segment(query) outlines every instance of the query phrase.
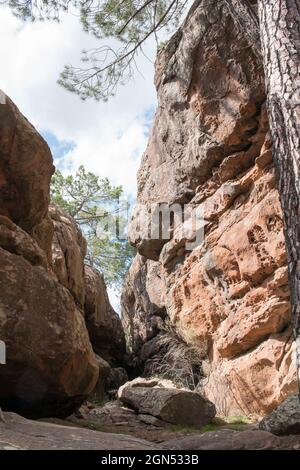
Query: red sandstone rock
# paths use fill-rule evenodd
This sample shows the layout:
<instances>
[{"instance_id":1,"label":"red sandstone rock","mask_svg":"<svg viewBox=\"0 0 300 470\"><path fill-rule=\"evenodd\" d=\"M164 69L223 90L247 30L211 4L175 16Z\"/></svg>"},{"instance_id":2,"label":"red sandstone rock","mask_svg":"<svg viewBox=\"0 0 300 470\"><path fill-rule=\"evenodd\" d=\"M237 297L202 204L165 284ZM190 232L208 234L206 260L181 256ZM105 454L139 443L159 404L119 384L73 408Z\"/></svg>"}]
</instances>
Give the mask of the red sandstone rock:
<instances>
[{"instance_id":1,"label":"red sandstone rock","mask_svg":"<svg viewBox=\"0 0 300 470\"><path fill-rule=\"evenodd\" d=\"M29 233L34 233L38 226L47 217L49 201L49 189L50 179L54 169L51 153L47 144L23 115L7 96L6 103L0 105L0 140L1 144L0 155L0 214L8 216L14 222Z\"/></svg>"},{"instance_id":2,"label":"red sandstone rock","mask_svg":"<svg viewBox=\"0 0 300 470\"><path fill-rule=\"evenodd\" d=\"M86 251L86 242L75 222L60 209L52 206L49 211L49 186L53 168L52 158L48 145L8 98L0 107L0 305L0 339L7 344L7 364L0 369L0 406L34 416L67 416L85 400L93 390L97 381L98 385L105 379L105 375L96 358L95 352L103 352L119 363L124 353L124 337L120 321L110 306L104 282L99 274L88 267L84 273L84 259Z\"/></svg>"},{"instance_id":3,"label":"red sandstone rock","mask_svg":"<svg viewBox=\"0 0 300 470\"><path fill-rule=\"evenodd\" d=\"M159 309L187 343L198 347L204 357L202 391L215 404L219 413L263 414L273 409L288 395L296 392L297 386L293 340L290 331L290 311L285 248L282 227L282 216L276 188L265 102L264 82L262 69L250 47L235 26L224 4L209 0L200 3L192 10L183 26L160 52L156 64L156 83L158 95L158 107L148 145L138 174L138 203L146 205L148 212L153 203L185 203L190 207L201 204L206 222L204 244L190 251L185 249L187 239L174 237L170 240L150 241L143 232L139 233L135 212L130 229L130 240L144 258L136 257L128 275L124 292L123 324L131 338L132 346L140 360L148 340L154 343L151 321L157 297L150 285L160 285ZM149 279L150 265L152 273L159 272L159 283L153 273ZM152 347L154 357L158 352Z\"/></svg>"},{"instance_id":4,"label":"red sandstone rock","mask_svg":"<svg viewBox=\"0 0 300 470\"><path fill-rule=\"evenodd\" d=\"M80 229L72 218L66 214L63 210L56 206L51 205L49 210L54 227L54 235L52 245L52 250L53 268L58 278L59 282L70 290L75 300L81 308L83 308L85 299L84 262L86 253L86 241L83 236Z\"/></svg>"},{"instance_id":5,"label":"red sandstone rock","mask_svg":"<svg viewBox=\"0 0 300 470\"><path fill-rule=\"evenodd\" d=\"M84 309L86 326L89 333L91 343L95 352L105 360L109 362L111 366L117 366L123 363L126 349L125 342L125 338L120 318L110 304L103 276L96 270L86 265L85 268L85 288L86 292Z\"/></svg>"}]
</instances>

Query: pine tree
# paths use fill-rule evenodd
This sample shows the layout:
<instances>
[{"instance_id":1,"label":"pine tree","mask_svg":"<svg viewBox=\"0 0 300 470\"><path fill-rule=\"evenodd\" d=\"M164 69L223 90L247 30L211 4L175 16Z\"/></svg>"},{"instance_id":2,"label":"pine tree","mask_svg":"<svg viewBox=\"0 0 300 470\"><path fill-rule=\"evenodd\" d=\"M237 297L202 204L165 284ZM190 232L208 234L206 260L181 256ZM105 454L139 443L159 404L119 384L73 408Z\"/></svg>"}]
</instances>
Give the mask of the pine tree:
<instances>
[{"instance_id":1,"label":"pine tree","mask_svg":"<svg viewBox=\"0 0 300 470\"><path fill-rule=\"evenodd\" d=\"M104 276L107 285L120 289L125 275L131 263L135 251L128 243L125 231L128 208L127 202L121 202L122 190L120 186L112 186L107 178L101 179L93 173L86 171L82 165L74 176L65 176L57 169L51 181L51 200L74 218L81 228L88 244L86 262L99 270Z\"/></svg>"}]
</instances>

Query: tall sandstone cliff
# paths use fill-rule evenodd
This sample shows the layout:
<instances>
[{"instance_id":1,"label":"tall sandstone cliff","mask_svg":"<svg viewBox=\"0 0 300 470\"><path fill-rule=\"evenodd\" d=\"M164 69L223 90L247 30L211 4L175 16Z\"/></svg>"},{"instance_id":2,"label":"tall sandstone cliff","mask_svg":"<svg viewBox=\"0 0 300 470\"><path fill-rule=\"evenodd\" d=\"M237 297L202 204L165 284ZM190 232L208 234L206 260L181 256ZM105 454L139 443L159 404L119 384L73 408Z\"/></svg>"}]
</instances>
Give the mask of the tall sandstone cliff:
<instances>
[{"instance_id":1,"label":"tall sandstone cliff","mask_svg":"<svg viewBox=\"0 0 300 470\"><path fill-rule=\"evenodd\" d=\"M171 324L181 338L201 351L201 390L223 414L266 414L297 389L293 339L290 324L290 305L282 217L276 186L265 104L265 91L262 64L233 20L223 1L196 0L183 25L157 56L155 81L158 97L158 106L148 145L138 175L138 202L130 226L129 239L139 250L127 277L124 290L122 319L130 346L146 374L152 364L158 363L162 353L160 339L164 334L164 324ZM138 218L143 206L149 211L159 202L185 204L188 208L201 205L206 222L204 243L191 251L186 250L185 239L151 240Z\"/></svg>"},{"instance_id":2,"label":"tall sandstone cliff","mask_svg":"<svg viewBox=\"0 0 300 470\"><path fill-rule=\"evenodd\" d=\"M110 306L103 280L99 273L84 264L86 241L73 220L60 209L49 205L49 195L50 181L54 168L50 151L46 143L7 96L5 104L0 104L0 340L5 342L7 363L0 366L0 407L32 416L65 416L71 413L93 390L102 373L100 356L114 366L122 363L125 346L124 336L120 319Z\"/></svg>"}]
</instances>

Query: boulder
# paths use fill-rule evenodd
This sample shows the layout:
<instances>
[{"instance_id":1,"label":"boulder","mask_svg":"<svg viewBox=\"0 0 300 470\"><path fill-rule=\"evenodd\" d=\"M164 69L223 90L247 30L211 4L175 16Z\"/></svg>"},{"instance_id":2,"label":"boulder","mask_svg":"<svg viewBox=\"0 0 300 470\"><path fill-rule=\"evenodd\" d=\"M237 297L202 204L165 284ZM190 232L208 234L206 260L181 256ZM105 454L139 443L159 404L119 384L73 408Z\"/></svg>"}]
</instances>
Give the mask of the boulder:
<instances>
[{"instance_id":1,"label":"boulder","mask_svg":"<svg viewBox=\"0 0 300 470\"><path fill-rule=\"evenodd\" d=\"M214 417L216 412L213 404L198 394L185 389L178 389L169 381L161 381L154 379L143 379L139 378L123 385L118 392L118 399L123 403L133 409L138 413L144 415L150 415L166 422L178 425L194 426L200 428L211 422Z\"/></svg>"},{"instance_id":2,"label":"boulder","mask_svg":"<svg viewBox=\"0 0 300 470\"><path fill-rule=\"evenodd\" d=\"M103 403L106 398L106 385L107 379L110 373L111 369L110 365L103 359L96 355L96 358L99 369L99 377L95 387L91 395L92 400L96 400L96 401L101 403L102 401Z\"/></svg>"},{"instance_id":3,"label":"boulder","mask_svg":"<svg viewBox=\"0 0 300 470\"><path fill-rule=\"evenodd\" d=\"M6 216L28 233L35 233L38 227L47 217L49 201L49 192L50 180L54 170L51 153L47 144L9 98L6 96L5 103L0 105L0 140L1 144L0 151L0 214ZM50 247L43 246L47 251Z\"/></svg>"},{"instance_id":4,"label":"boulder","mask_svg":"<svg viewBox=\"0 0 300 470\"><path fill-rule=\"evenodd\" d=\"M79 411L80 416L76 413L69 417L67 421L78 426L88 427L90 429L99 429L102 431L110 433L123 433L157 443L161 443L165 440L177 437L183 437L185 434L185 430L171 425L151 415L139 415L133 410L124 406L120 401L110 401L101 406L91 403L87 403L87 405L82 405ZM190 432L197 432L196 428Z\"/></svg>"},{"instance_id":5,"label":"boulder","mask_svg":"<svg viewBox=\"0 0 300 470\"><path fill-rule=\"evenodd\" d=\"M128 375L125 369L121 367L116 367L118 368L111 368L106 379L106 389L109 390L118 390L122 385L128 381Z\"/></svg>"},{"instance_id":6,"label":"boulder","mask_svg":"<svg viewBox=\"0 0 300 470\"><path fill-rule=\"evenodd\" d=\"M54 228L54 234L52 244L52 252L53 268L60 283L66 287L72 294L76 303L83 309L85 298L84 261L86 254L87 244L79 227L73 219L60 208L52 204L49 208L49 213L53 222Z\"/></svg>"},{"instance_id":7,"label":"boulder","mask_svg":"<svg viewBox=\"0 0 300 470\"><path fill-rule=\"evenodd\" d=\"M91 341L91 337L96 351L106 351L112 362L115 352L118 362L124 351L124 336L120 322L109 303L104 283L97 273L87 268L90 275L84 276L84 259L86 251L86 242L74 220L57 207L49 206L50 179L54 169L50 150L44 140L10 100L6 96L5 103L0 106L0 310L0 340L6 343L7 364L0 368L0 405L3 409L17 411L25 415L36 417L55 416L64 417L70 414L88 398L97 383L104 384L107 370L96 358Z\"/></svg>"},{"instance_id":8,"label":"boulder","mask_svg":"<svg viewBox=\"0 0 300 470\"><path fill-rule=\"evenodd\" d=\"M86 293L84 309L85 315L85 320L86 324L94 351L102 358L108 362L112 366L119 366L123 364L126 349L124 332L122 326L120 318L110 304L103 277L98 271L91 267L86 265L85 268L85 283Z\"/></svg>"},{"instance_id":9,"label":"boulder","mask_svg":"<svg viewBox=\"0 0 300 470\"><path fill-rule=\"evenodd\" d=\"M271 433L277 435L281 435L300 434L300 408L299 395L289 397L282 403L273 411L269 415L265 416L259 424L260 429Z\"/></svg>"},{"instance_id":10,"label":"boulder","mask_svg":"<svg viewBox=\"0 0 300 470\"><path fill-rule=\"evenodd\" d=\"M99 371L86 328L81 310L71 294L72 286L59 280L53 272L51 247L53 235L53 224L48 215L50 180L54 169L50 150L44 140L10 100L7 96L0 108L0 266L0 339L6 343L7 364L0 368L0 405L5 409L12 409L31 416L67 416L86 399L94 387L98 377Z\"/></svg>"}]
</instances>

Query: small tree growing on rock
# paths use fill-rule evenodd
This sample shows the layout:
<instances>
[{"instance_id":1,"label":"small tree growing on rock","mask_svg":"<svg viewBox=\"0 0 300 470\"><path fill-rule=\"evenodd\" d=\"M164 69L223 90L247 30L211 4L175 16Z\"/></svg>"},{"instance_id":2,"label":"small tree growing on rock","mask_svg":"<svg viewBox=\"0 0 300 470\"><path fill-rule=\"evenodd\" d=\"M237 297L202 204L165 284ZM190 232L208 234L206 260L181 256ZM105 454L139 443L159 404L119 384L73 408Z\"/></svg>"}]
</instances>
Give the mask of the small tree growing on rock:
<instances>
[{"instance_id":1,"label":"small tree growing on rock","mask_svg":"<svg viewBox=\"0 0 300 470\"><path fill-rule=\"evenodd\" d=\"M86 262L102 272L108 286L113 286L120 289L125 275L131 263L135 251L129 244L122 230L125 223L126 212L128 208L124 203L120 205L119 201L123 191L120 186L112 186L107 178L101 179L96 175L85 170L81 165L75 175L65 176L57 169L51 181L51 199L75 219L80 226L87 240L88 248Z\"/></svg>"}]
</instances>

